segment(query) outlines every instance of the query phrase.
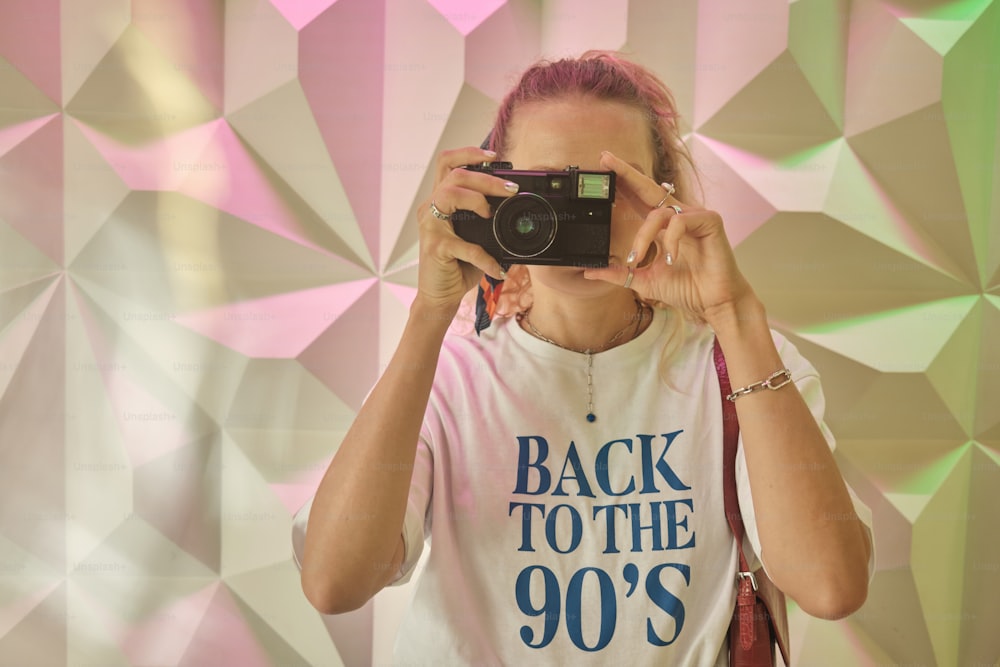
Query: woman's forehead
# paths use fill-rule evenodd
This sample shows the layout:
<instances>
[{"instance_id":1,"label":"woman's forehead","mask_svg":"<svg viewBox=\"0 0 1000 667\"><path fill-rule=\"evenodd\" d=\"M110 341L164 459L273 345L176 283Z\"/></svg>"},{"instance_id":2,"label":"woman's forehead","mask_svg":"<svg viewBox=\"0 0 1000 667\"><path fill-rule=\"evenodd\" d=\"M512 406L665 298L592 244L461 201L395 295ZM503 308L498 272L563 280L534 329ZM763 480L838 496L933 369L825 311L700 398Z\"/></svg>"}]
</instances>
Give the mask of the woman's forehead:
<instances>
[{"instance_id":1,"label":"woman's forehead","mask_svg":"<svg viewBox=\"0 0 1000 667\"><path fill-rule=\"evenodd\" d=\"M644 171L651 168L654 152L648 118L641 110L623 103L580 96L525 103L514 110L507 132L507 159L513 162L530 162L534 164L514 164L515 168L550 168L561 169L570 164L591 164L599 160L601 151L608 150Z\"/></svg>"}]
</instances>

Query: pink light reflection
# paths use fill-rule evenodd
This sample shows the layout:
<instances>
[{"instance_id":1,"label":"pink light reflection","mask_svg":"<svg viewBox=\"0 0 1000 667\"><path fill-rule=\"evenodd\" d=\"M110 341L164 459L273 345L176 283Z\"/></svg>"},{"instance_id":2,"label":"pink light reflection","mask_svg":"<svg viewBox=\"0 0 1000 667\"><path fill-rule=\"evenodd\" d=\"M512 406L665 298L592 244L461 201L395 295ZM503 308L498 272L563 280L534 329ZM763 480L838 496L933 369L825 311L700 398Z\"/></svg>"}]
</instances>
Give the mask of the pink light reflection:
<instances>
[{"instance_id":1,"label":"pink light reflection","mask_svg":"<svg viewBox=\"0 0 1000 667\"><path fill-rule=\"evenodd\" d=\"M202 667L206 665L238 665L242 667L270 667L274 664L260 643L261 639L253 634L253 615L249 619L233 594L224 585L220 585L198 628L177 667Z\"/></svg>"},{"instance_id":2,"label":"pink light reflection","mask_svg":"<svg viewBox=\"0 0 1000 667\"><path fill-rule=\"evenodd\" d=\"M362 280L310 289L227 305L178 316L177 322L217 342L252 358L295 358L304 350L371 286L377 279L371 278Z\"/></svg>"},{"instance_id":3,"label":"pink light reflection","mask_svg":"<svg viewBox=\"0 0 1000 667\"><path fill-rule=\"evenodd\" d=\"M334 4L337 0L270 0L271 4L275 7L296 31L300 30L312 21L320 14Z\"/></svg>"},{"instance_id":4,"label":"pink light reflection","mask_svg":"<svg viewBox=\"0 0 1000 667\"><path fill-rule=\"evenodd\" d=\"M122 144L75 119L71 119L127 186L132 190L176 190L187 174L189 166L196 164L206 145L212 140L216 125L225 121L219 120L197 126L143 146L133 146Z\"/></svg>"},{"instance_id":5,"label":"pink light reflection","mask_svg":"<svg viewBox=\"0 0 1000 667\"><path fill-rule=\"evenodd\" d=\"M772 163L765 158L759 155L739 148L730 144L725 143L704 135L698 135L699 140L712 148L713 152L722 157L725 163L730 164L739 164L747 167L751 169L768 170L772 169Z\"/></svg>"},{"instance_id":6,"label":"pink light reflection","mask_svg":"<svg viewBox=\"0 0 1000 667\"><path fill-rule=\"evenodd\" d=\"M178 190L182 193L296 243L327 254L327 250L310 240L311 233L302 226L297 215L285 202L273 183L225 120L220 119L211 123L213 132L195 159L188 164L179 165L185 169Z\"/></svg>"},{"instance_id":7,"label":"pink light reflection","mask_svg":"<svg viewBox=\"0 0 1000 667\"><path fill-rule=\"evenodd\" d=\"M120 369L128 367L116 353L117 348L109 341L98 319L91 311L86 300L77 296L78 310L92 350L94 362L99 370L106 392L107 398L127 455L133 468L138 467L185 445L193 436L185 430L186 421L183 415L178 415L168 406L147 391L145 387L130 377L136 371Z\"/></svg>"},{"instance_id":8,"label":"pink light reflection","mask_svg":"<svg viewBox=\"0 0 1000 667\"><path fill-rule=\"evenodd\" d=\"M469 2L465 0L427 0L436 10L464 36L469 34L498 9L505 4L505 0L477 0L477 2Z\"/></svg>"},{"instance_id":9,"label":"pink light reflection","mask_svg":"<svg viewBox=\"0 0 1000 667\"><path fill-rule=\"evenodd\" d=\"M50 114L41 117L4 127L0 127L0 156L5 154L14 147L19 144L37 130L43 126L51 119L60 114Z\"/></svg>"},{"instance_id":10,"label":"pink light reflection","mask_svg":"<svg viewBox=\"0 0 1000 667\"><path fill-rule=\"evenodd\" d=\"M3 46L3 56L10 63L56 104L62 104L62 42L60 38L61 20L61 0L33 0L28 3L5 1L0 3L0 42Z\"/></svg>"},{"instance_id":11,"label":"pink light reflection","mask_svg":"<svg viewBox=\"0 0 1000 667\"><path fill-rule=\"evenodd\" d=\"M178 664L183 657L188 644L178 639L191 637L197 630L220 586L220 582L214 582L205 588L178 599L171 601L134 625L123 630L119 643L130 664L136 665L147 664Z\"/></svg>"}]
</instances>

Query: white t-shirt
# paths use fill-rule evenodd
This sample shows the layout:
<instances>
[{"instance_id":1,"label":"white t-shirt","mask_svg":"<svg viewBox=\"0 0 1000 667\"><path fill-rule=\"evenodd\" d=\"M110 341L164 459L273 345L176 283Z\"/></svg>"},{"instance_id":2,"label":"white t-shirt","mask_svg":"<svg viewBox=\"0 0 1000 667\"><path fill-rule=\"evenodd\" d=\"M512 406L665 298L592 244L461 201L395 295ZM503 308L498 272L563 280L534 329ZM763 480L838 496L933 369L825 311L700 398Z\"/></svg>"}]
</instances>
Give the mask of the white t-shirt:
<instances>
[{"instance_id":1,"label":"white t-shirt","mask_svg":"<svg viewBox=\"0 0 1000 667\"><path fill-rule=\"evenodd\" d=\"M651 325L635 340L592 356L594 422L588 422L587 358L530 336L512 320L498 320L479 337L449 336L445 340L420 437L404 527L406 557L397 582L408 580L427 540L430 552L397 638L395 654L398 664L457 665L726 665L725 640L735 601L736 544L723 512L722 419L719 388L712 352L714 337L708 327L685 324L685 340L672 365L671 387L662 381L657 363L668 332L666 311L658 310ZM787 340L775 333L776 345L800 392L822 426L824 402L816 371ZM748 556L756 562L760 547L741 443L737 456L737 486L747 533ZM870 512L856 501L861 516L870 526Z\"/></svg>"}]
</instances>

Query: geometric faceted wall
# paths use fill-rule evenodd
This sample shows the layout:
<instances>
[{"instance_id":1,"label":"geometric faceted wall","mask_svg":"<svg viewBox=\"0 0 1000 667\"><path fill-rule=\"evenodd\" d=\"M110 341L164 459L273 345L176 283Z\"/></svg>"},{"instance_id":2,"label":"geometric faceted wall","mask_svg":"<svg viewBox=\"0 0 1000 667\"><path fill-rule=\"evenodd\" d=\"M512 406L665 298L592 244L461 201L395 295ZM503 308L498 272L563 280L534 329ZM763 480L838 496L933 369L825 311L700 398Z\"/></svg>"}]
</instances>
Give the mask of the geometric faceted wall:
<instances>
[{"instance_id":1,"label":"geometric faceted wall","mask_svg":"<svg viewBox=\"0 0 1000 667\"><path fill-rule=\"evenodd\" d=\"M790 608L795 665L998 665L1000 654L1000 236L1000 2L985 0L767 0L739 4L725 0L479 0L3 0L0 4L0 665L323 665L385 663L405 589L388 591L355 614L323 619L305 602L290 555L290 516L312 493L357 408L394 348L416 286L416 205L428 192L436 152L482 141L499 98L517 72L540 56L562 56L593 48L620 49L655 70L675 92L709 206L721 212L743 269L768 306L770 318L822 372L843 474L874 511L877 567L867 605L844 622L821 622Z\"/></svg>"}]
</instances>

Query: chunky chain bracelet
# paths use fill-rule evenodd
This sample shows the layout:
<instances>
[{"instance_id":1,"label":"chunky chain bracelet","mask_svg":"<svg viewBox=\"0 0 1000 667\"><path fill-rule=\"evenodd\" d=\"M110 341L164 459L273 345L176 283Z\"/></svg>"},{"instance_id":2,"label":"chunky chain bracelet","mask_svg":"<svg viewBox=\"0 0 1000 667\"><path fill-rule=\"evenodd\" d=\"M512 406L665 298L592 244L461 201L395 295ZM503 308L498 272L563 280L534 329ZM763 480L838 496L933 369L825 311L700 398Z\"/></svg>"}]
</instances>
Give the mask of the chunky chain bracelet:
<instances>
[{"instance_id":1,"label":"chunky chain bracelet","mask_svg":"<svg viewBox=\"0 0 1000 667\"><path fill-rule=\"evenodd\" d=\"M734 401L740 397L762 389L776 390L790 383L792 380L791 372L786 367L770 375L766 379L735 390L727 396L727 400Z\"/></svg>"}]
</instances>

